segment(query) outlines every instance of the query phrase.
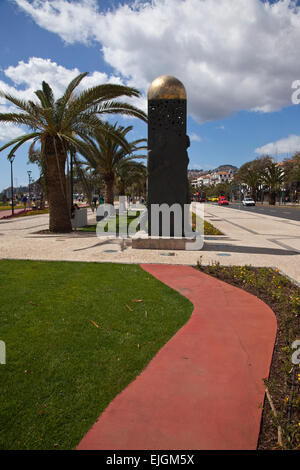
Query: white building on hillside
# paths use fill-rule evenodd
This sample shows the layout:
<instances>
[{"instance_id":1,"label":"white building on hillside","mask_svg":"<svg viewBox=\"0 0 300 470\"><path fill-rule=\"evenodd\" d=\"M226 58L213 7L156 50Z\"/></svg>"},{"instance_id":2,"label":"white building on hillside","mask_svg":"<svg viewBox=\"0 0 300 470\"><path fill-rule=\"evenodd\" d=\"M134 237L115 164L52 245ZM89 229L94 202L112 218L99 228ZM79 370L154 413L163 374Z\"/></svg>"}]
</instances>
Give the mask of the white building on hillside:
<instances>
[{"instance_id":1,"label":"white building on hillside","mask_svg":"<svg viewBox=\"0 0 300 470\"><path fill-rule=\"evenodd\" d=\"M230 171L216 171L209 174L203 175L199 177L191 182L192 186L196 188L202 186L210 186L222 183L231 182L233 178L233 174L232 170L228 170Z\"/></svg>"}]
</instances>

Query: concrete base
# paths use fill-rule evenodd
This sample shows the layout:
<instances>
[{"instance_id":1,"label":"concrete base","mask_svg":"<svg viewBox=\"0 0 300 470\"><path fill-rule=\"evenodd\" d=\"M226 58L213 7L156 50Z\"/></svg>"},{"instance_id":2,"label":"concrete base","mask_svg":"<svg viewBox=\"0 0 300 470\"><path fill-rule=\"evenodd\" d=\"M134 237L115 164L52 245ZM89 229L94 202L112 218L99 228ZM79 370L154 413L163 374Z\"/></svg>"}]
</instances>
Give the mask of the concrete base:
<instances>
[{"instance_id":1,"label":"concrete base","mask_svg":"<svg viewBox=\"0 0 300 470\"><path fill-rule=\"evenodd\" d=\"M132 241L132 248L137 249L150 249L171 250L185 250L186 239L164 238L154 238L148 237L150 238L134 238Z\"/></svg>"},{"instance_id":2,"label":"concrete base","mask_svg":"<svg viewBox=\"0 0 300 470\"><path fill-rule=\"evenodd\" d=\"M193 248L187 246L194 244L196 238L186 238L172 237L168 238L160 237L150 237L147 233L140 231L132 238L132 249L146 249L169 250L188 250L193 251Z\"/></svg>"}]
</instances>

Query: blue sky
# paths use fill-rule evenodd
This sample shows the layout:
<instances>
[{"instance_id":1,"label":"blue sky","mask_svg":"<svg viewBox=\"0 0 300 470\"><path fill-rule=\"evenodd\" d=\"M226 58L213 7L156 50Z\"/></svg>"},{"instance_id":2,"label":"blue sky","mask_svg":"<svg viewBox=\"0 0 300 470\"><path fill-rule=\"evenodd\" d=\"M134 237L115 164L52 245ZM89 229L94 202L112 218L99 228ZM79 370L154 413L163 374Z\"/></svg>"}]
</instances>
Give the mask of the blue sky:
<instances>
[{"instance_id":1,"label":"blue sky","mask_svg":"<svg viewBox=\"0 0 300 470\"><path fill-rule=\"evenodd\" d=\"M189 151L190 167L209 169L225 163L238 166L264 153L271 153L278 161L300 149L300 106L291 103L292 83L300 78L298 46L300 42L300 12L293 1L265 2L254 0L157 0L145 2L95 0L0 0L0 87L29 99L44 79L51 84L58 96L66 85L77 73L88 71L90 75L84 86L110 81L137 87L142 93L142 99L135 104L145 109L147 89L153 79L160 75L168 74L177 76L186 86L188 99L188 133L192 139ZM38 177L37 166L27 164L27 145L17 151L14 166L14 185L28 184L27 170L31 168L34 179ZM0 190L10 185L10 165L7 159L7 150L0 153ZM146 125L136 120L116 117L120 124L133 125L132 139L146 137L147 133ZM23 131L1 125L0 130L0 146ZM1 100L0 112L7 111L7 103Z\"/></svg>"}]
</instances>

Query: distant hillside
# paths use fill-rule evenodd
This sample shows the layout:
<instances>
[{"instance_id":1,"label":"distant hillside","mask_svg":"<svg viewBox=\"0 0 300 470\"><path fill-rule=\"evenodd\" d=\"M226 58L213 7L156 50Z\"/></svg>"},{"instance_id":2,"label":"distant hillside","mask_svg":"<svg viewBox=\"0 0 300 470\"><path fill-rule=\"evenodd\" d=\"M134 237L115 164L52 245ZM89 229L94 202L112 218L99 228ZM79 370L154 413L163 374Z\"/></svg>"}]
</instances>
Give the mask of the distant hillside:
<instances>
[{"instance_id":1,"label":"distant hillside","mask_svg":"<svg viewBox=\"0 0 300 470\"><path fill-rule=\"evenodd\" d=\"M195 179L199 177L204 174L205 174L204 170L194 169L189 169L188 172L188 179L191 180Z\"/></svg>"},{"instance_id":2,"label":"distant hillside","mask_svg":"<svg viewBox=\"0 0 300 470\"><path fill-rule=\"evenodd\" d=\"M189 169L188 172L188 178L190 181L195 179L205 174L209 174L213 172L222 171L230 171L230 170L234 173L238 172L238 167L228 164L223 164L225 165L220 165L218 168L210 170L196 169Z\"/></svg>"},{"instance_id":3,"label":"distant hillside","mask_svg":"<svg viewBox=\"0 0 300 470\"><path fill-rule=\"evenodd\" d=\"M213 171L226 171L233 170L231 171L236 172L238 171L238 167L228 164L224 164L226 165L221 165Z\"/></svg>"}]
</instances>

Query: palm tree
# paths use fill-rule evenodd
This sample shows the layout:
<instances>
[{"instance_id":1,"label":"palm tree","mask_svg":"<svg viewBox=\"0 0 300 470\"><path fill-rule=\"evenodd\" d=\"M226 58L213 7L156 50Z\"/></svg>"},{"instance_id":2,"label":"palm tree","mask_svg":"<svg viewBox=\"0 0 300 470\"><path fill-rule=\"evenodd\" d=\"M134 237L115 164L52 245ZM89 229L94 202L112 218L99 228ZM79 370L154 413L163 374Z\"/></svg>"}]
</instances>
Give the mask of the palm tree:
<instances>
[{"instance_id":1,"label":"palm tree","mask_svg":"<svg viewBox=\"0 0 300 470\"><path fill-rule=\"evenodd\" d=\"M270 163L267 167L265 171L262 176L262 181L269 189L269 204L271 205L275 205L276 201L276 194L284 181L284 173L282 169L274 163Z\"/></svg>"},{"instance_id":2,"label":"palm tree","mask_svg":"<svg viewBox=\"0 0 300 470\"><path fill-rule=\"evenodd\" d=\"M81 148L82 140L95 130L113 133L113 129L108 129L96 115L101 114L114 113L131 115L146 121L147 117L144 112L126 103L113 100L121 96L139 97L139 90L119 85L109 84L99 85L88 89L77 95L73 93L87 73L83 73L71 81L61 99L55 100L52 89L46 82L42 82L42 89L35 92L40 102L22 100L0 91L0 96L6 99L18 108L20 112L0 114L0 122L7 122L24 125L33 131L16 138L0 148L0 151L12 146L8 158L10 158L21 145L30 140L34 142L40 141L41 150L45 163L48 187L48 198L50 213L49 229L53 232L71 232L71 225L66 186L65 168L68 150L72 145L77 151ZM126 141L117 133L114 138L119 140L119 144L126 146Z\"/></svg>"},{"instance_id":3,"label":"palm tree","mask_svg":"<svg viewBox=\"0 0 300 470\"><path fill-rule=\"evenodd\" d=\"M132 130L132 126L125 127L105 123L106 132L97 129L91 135L84 138L86 144L81 146L80 152L87 162L87 168L92 169L103 177L105 189L104 194L104 202L113 205L114 201L114 189L116 181L117 171L121 167L135 159L140 158L147 158L143 155L135 155L134 152L147 148L145 145L139 146L139 144L146 141L146 139L140 139L130 142L126 140L126 136L129 131ZM127 145L120 145L120 139L117 141L113 135L119 134L120 138L125 140Z\"/></svg>"},{"instance_id":4,"label":"palm tree","mask_svg":"<svg viewBox=\"0 0 300 470\"><path fill-rule=\"evenodd\" d=\"M261 183L261 174L255 170L251 169L249 169L249 170L243 181L249 187L251 191L251 196L254 201L256 201L258 188Z\"/></svg>"},{"instance_id":5,"label":"palm tree","mask_svg":"<svg viewBox=\"0 0 300 470\"><path fill-rule=\"evenodd\" d=\"M299 192L300 186L300 153L298 152L293 155L293 157L289 159L285 159L283 163L284 163L283 167L285 178L286 191L290 196L291 200L295 200Z\"/></svg>"},{"instance_id":6,"label":"palm tree","mask_svg":"<svg viewBox=\"0 0 300 470\"><path fill-rule=\"evenodd\" d=\"M139 162L131 161L124 160L117 169L116 173L117 179L117 183L116 181L118 191L120 196L126 195L126 191L130 189L135 189L139 195L144 193L146 184L147 173L147 169L144 164Z\"/></svg>"},{"instance_id":7,"label":"palm tree","mask_svg":"<svg viewBox=\"0 0 300 470\"><path fill-rule=\"evenodd\" d=\"M265 156L248 162L242 165L235 176L234 181L239 183L243 183L247 185L250 189L251 193L251 197L256 201L258 189L262 182L262 174L264 173L265 169L268 165L272 163L270 156Z\"/></svg>"}]
</instances>

